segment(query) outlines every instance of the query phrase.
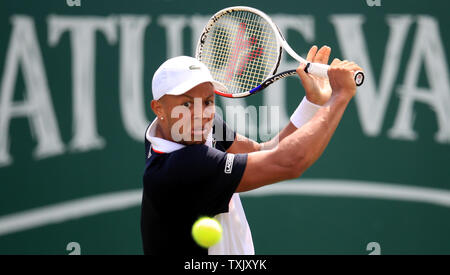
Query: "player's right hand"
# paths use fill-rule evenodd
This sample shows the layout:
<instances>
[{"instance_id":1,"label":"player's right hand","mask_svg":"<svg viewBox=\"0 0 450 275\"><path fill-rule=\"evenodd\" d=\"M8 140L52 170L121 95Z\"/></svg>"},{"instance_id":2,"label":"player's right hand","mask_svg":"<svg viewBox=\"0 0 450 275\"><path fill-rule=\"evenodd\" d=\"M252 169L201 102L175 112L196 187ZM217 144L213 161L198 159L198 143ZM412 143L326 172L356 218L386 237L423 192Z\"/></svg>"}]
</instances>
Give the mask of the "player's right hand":
<instances>
[{"instance_id":1,"label":"player's right hand","mask_svg":"<svg viewBox=\"0 0 450 275\"><path fill-rule=\"evenodd\" d=\"M353 62L350 62L346 60L342 61L336 58L332 62L328 71L329 82L332 89L332 95L336 96L340 96L344 97L349 100L356 94L356 86L354 78L354 72L359 71L363 71L363 69L359 66Z\"/></svg>"}]
</instances>

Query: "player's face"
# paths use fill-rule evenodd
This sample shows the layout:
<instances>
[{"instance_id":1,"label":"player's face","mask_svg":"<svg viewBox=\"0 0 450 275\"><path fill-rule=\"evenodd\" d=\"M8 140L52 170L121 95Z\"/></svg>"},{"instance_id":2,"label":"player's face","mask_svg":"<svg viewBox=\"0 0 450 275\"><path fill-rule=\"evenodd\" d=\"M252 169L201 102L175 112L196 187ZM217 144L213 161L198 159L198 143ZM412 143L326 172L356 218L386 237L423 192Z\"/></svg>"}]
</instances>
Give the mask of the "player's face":
<instances>
[{"instance_id":1,"label":"player's face","mask_svg":"<svg viewBox=\"0 0 450 275\"><path fill-rule=\"evenodd\" d=\"M209 133L212 127L215 110L215 97L214 88L212 84L208 82L200 84L182 95L175 96L171 95L166 95L161 99L164 107L166 130L170 130L165 133L169 133L172 140L186 145L197 144L204 144Z\"/></svg>"}]
</instances>

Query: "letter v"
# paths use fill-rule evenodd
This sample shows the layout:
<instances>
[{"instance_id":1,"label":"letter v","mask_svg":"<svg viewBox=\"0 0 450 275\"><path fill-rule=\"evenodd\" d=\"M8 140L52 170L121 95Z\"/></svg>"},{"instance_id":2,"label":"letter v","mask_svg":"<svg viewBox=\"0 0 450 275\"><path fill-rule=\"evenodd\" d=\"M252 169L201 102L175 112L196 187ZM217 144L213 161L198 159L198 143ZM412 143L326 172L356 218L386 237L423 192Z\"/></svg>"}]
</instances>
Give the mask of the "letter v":
<instances>
[{"instance_id":1,"label":"letter v","mask_svg":"<svg viewBox=\"0 0 450 275\"><path fill-rule=\"evenodd\" d=\"M362 125L363 132L369 136L375 136L379 135L382 128L383 121L396 78L399 70L402 52L407 34L412 21L412 17L408 15L402 16L388 16L387 21L389 28L389 36L384 57L379 85L376 85L375 79L363 33L362 26L364 22L364 17L360 15L337 15L331 17L331 21L335 27L339 44L343 55L346 59L354 61L365 70L366 78L365 82L356 95L356 104L358 115Z\"/></svg>"}]
</instances>

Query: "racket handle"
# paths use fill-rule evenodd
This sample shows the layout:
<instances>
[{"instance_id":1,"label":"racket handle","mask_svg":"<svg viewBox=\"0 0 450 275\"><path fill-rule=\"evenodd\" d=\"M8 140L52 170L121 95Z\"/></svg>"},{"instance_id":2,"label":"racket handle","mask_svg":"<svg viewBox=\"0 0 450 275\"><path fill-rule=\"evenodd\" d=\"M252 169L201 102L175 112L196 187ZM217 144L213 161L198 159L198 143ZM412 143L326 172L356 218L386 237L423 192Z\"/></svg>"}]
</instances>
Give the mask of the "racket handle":
<instances>
[{"instance_id":1,"label":"racket handle","mask_svg":"<svg viewBox=\"0 0 450 275\"><path fill-rule=\"evenodd\" d=\"M308 62L305 68L305 72L309 73L318 77L328 78L328 73L327 73L330 67L329 65L317 63L314 63Z\"/></svg>"},{"instance_id":2,"label":"racket handle","mask_svg":"<svg viewBox=\"0 0 450 275\"><path fill-rule=\"evenodd\" d=\"M328 70L330 66L325 64L315 63L307 63L307 65L305 68L305 72L306 72L319 77L323 77L328 78ZM362 71L358 71L354 73L354 79L357 86L361 86L364 83L365 77L364 73Z\"/></svg>"}]
</instances>

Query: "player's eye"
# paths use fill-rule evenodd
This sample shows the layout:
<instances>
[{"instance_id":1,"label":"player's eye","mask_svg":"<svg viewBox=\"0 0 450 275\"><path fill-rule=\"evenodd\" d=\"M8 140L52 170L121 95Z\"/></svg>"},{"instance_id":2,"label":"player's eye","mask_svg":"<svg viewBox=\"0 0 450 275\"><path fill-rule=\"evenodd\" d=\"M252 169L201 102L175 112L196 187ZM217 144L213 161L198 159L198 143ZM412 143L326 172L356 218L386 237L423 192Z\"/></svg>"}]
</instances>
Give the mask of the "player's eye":
<instances>
[{"instance_id":1,"label":"player's eye","mask_svg":"<svg viewBox=\"0 0 450 275\"><path fill-rule=\"evenodd\" d=\"M212 105L213 103L214 105L214 101L212 100L207 100L206 102L205 100L205 105L208 106Z\"/></svg>"},{"instance_id":2,"label":"player's eye","mask_svg":"<svg viewBox=\"0 0 450 275\"><path fill-rule=\"evenodd\" d=\"M184 107L190 108L192 105L192 103L190 102L186 102L182 104Z\"/></svg>"}]
</instances>

